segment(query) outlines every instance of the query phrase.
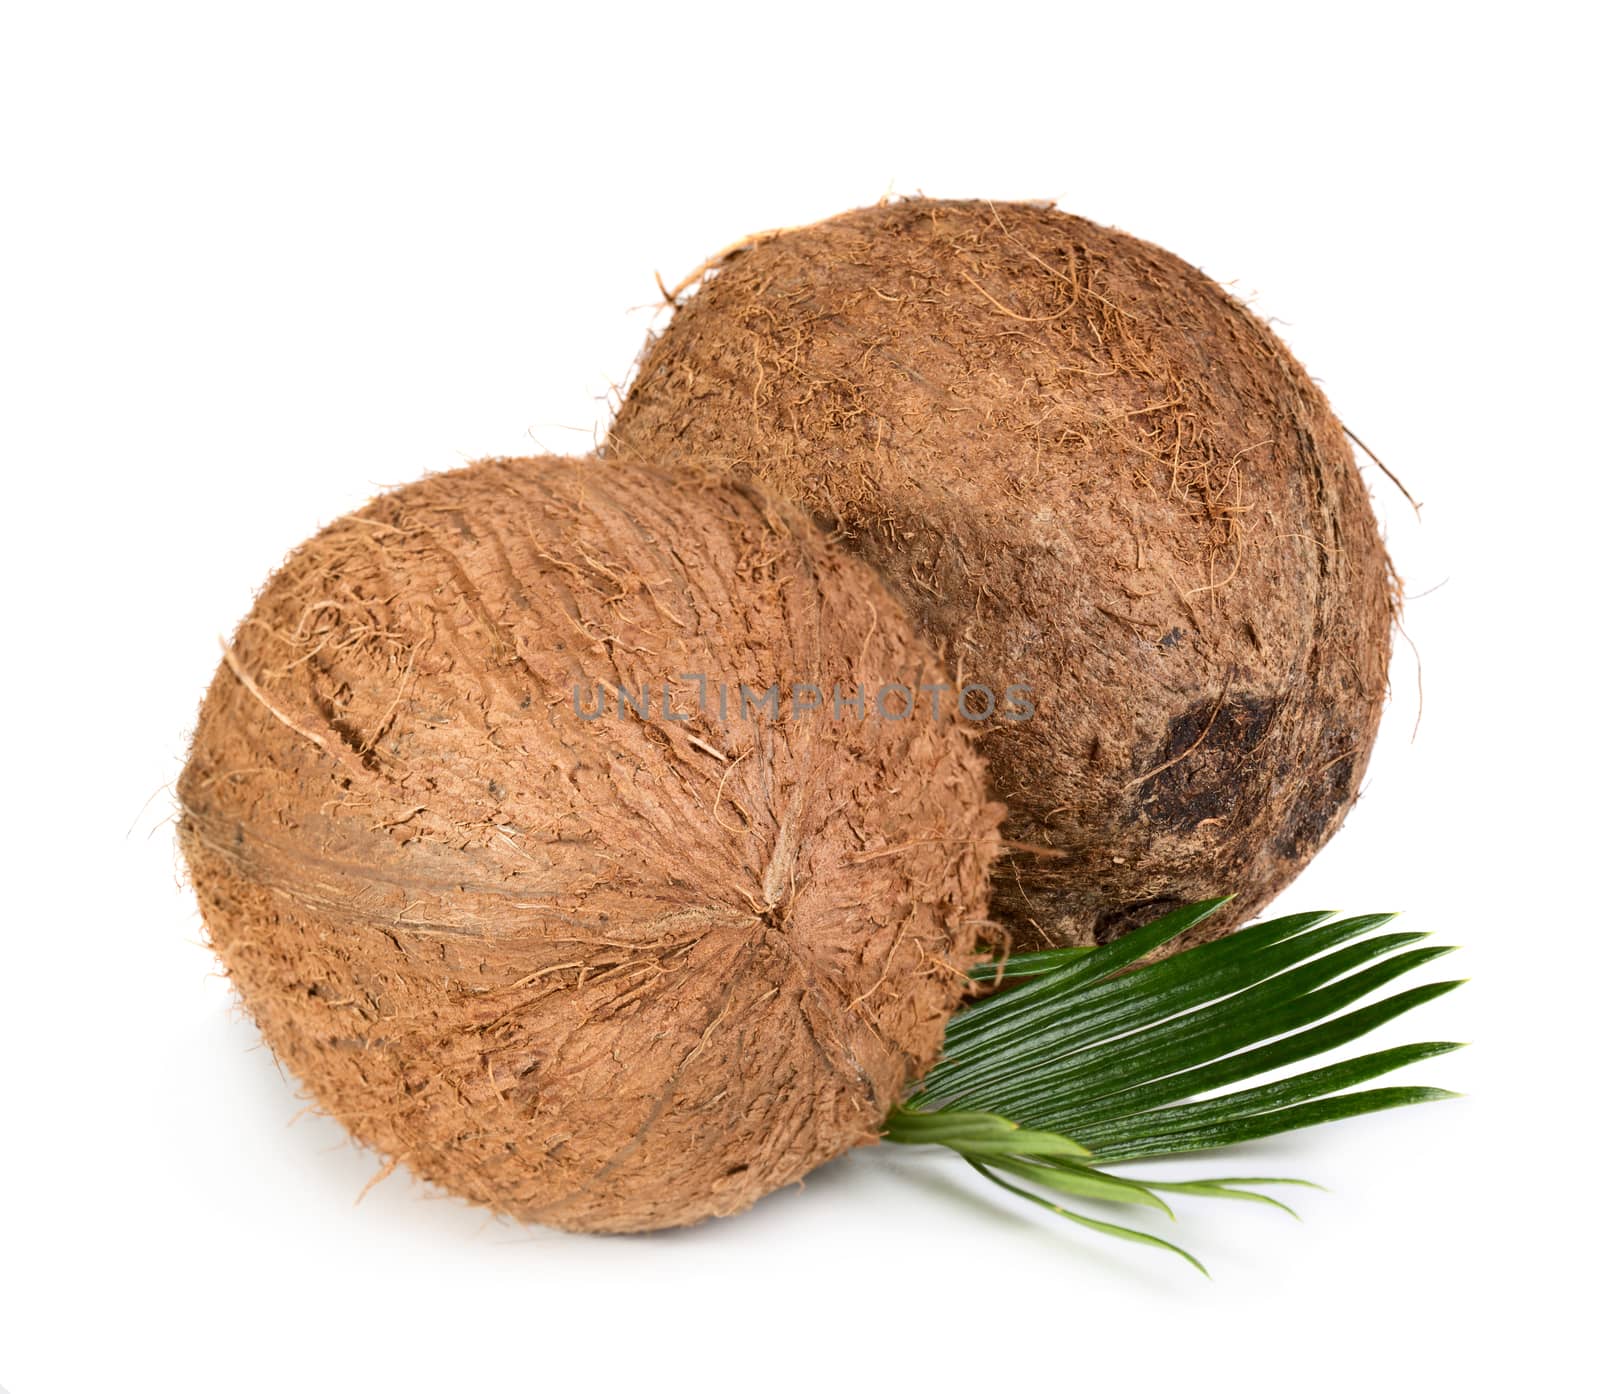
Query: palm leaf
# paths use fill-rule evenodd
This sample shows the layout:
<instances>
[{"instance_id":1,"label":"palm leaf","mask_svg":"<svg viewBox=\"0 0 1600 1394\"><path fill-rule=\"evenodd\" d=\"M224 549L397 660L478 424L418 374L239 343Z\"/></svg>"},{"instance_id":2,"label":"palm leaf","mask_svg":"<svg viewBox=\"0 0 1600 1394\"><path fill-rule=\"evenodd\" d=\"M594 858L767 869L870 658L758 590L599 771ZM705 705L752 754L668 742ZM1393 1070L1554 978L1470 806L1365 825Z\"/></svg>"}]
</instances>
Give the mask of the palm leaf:
<instances>
[{"instance_id":1,"label":"palm leaf","mask_svg":"<svg viewBox=\"0 0 1600 1394\"><path fill-rule=\"evenodd\" d=\"M1153 951L1199 923L1224 901L1214 900L1177 910L1103 948L1049 950L978 966L971 975L977 982L1019 982L959 1011L947 1027L943 1057L886 1120L885 1141L940 1146L959 1153L993 1183L1090 1229L1170 1250L1201 1267L1191 1255L1159 1238L1066 1209L1038 1192L1167 1210L1158 1193L1251 1201L1289 1209L1255 1186L1306 1183L1278 1177L1145 1181L1104 1170L1114 1163L1214 1149L1376 1111L1454 1096L1443 1090L1412 1086L1347 1091L1389 1072L1458 1048L1453 1042L1427 1042L1381 1050L1230 1092L1216 1092L1336 1049L1460 984L1453 981L1427 983L1358 1008L1355 1003L1449 949L1417 946L1419 933L1378 933L1389 914L1336 919L1328 911L1278 917L1132 972Z\"/></svg>"},{"instance_id":2,"label":"palm leaf","mask_svg":"<svg viewBox=\"0 0 1600 1394\"><path fill-rule=\"evenodd\" d=\"M1209 1273L1201 1262L1186 1250L1148 1233L1099 1220L1065 1208L1030 1191L1009 1182L978 1161L971 1161L971 1165L982 1175L1005 1190L1028 1200L1075 1224L1121 1239L1164 1249L1180 1257L1209 1278Z\"/></svg>"}]
</instances>

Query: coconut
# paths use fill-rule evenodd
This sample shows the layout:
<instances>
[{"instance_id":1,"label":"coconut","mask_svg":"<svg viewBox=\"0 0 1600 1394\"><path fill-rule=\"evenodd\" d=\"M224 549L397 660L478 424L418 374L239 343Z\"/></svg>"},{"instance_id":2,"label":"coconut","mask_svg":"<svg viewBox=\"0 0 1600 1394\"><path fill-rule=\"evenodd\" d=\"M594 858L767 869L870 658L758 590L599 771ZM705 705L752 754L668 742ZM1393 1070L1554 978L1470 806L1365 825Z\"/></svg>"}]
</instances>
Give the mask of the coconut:
<instances>
[{"instance_id":1,"label":"coconut","mask_svg":"<svg viewBox=\"0 0 1600 1394\"><path fill-rule=\"evenodd\" d=\"M734 481L548 459L487 461L396 490L328 527L288 557L240 627L208 692L180 784L181 843L215 951L276 1056L357 1139L443 1188L518 1218L576 1230L639 1231L731 1214L878 1132L903 1089L933 1062L974 955L1001 810L989 802L970 734L953 718L886 719L855 693L937 680L937 662L868 567L825 543L803 516ZM816 709L808 689L844 699Z\"/></svg>"},{"instance_id":2,"label":"coconut","mask_svg":"<svg viewBox=\"0 0 1600 1394\"><path fill-rule=\"evenodd\" d=\"M1009 856L996 872L994 911L1020 948L1103 943L1177 905L1231 892L1237 899L1194 937L1212 937L1239 923L1283 887L1336 830L1356 796L1385 697L1395 586L1366 491L1341 427L1322 394L1272 331L1216 283L1165 250L1046 206L915 199L855 211L814 226L758 237L724 255L643 355L604 452L613 459L686 457L749 477L806 506L880 570L960 675L998 696L1015 683L1031 687L1031 718L989 722L982 740L995 793L1009 804Z\"/></svg>"}]
</instances>

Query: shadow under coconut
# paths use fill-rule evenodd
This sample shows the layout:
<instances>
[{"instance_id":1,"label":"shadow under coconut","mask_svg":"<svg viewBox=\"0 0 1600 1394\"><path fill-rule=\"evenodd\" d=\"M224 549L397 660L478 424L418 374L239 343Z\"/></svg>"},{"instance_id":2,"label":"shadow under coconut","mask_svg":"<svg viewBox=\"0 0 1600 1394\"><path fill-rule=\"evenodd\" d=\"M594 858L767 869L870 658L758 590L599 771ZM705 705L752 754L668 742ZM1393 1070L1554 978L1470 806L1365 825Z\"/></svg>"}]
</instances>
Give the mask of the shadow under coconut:
<instances>
[{"instance_id":1,"label":"shadow under coconut","mask_svg":"<svg viewBox=\"0 0 1600 1394\"><path fill-rule=\"evenodd\" d=\"M235 1199L243 1187L259 1187L263 1193L290 1191L295 1207L314 1209L319 1223L349 1223L352 1218L454 1248L464 1241L504 1244L572 1245L592 1252L647 1247L658 1253L721 1242L734 1226L750 1232L755 1252L769 1252L800 1219L795 1206L824 1193L842 1202L862 1180L852 1157L839 1158L737 1215L680 1228L633 1234L576 1234L513 1220L456 1197L398 1166L384 1175L385 1159L353 1140L342 1125L309 1102L299 1081L276 1061L247 1015L236 1003L218 1010L177 1052L171 1068L194 1078L193 1096L202 1103L161 1130L186 1171L195 1169L195 1158L202 1158L199 1184L217 1185ZM807 1211L805 1232L814 1230L815 1211Z\"/></svg>"},{"instance_id":2,"label":"shadow under coconut","mask_svg":"<svg viewBox=\"0 0 1600 1394\"><path fill-rule=\"evenodd\" d=\"M382 1178L384 1159L352 1140L343 1126L311 1105L298 1081L278 1064L246 1014L234 1003L217 1011L180 1051L174 1069L196 1076L193 1096L202 1104L166 1133L187 1171L198 1171L197 1184L223 1189L234 1202L243 1187L259 1187L264 1194L287 1192L296 1209L312 1208L319 1223L369 1222L402 1227L409 1237L454 1244L490 1233L519 1238L528 1231L481 1208L469 1205L397 1168ZM571 1238L544 1230L551 1239Z\"/></svg>"},{"instance_id":3,"label":"shadow under coconut","mask_svg":"<svg viewBox=\"0 0 1600 1394\"><path fill-rule=\"evenodd\" d=\"M402 1166L384 1176L382 1158L353 1141L338 1122L309 1105L297 1080L280 1066L236 1003L216 1011L177 1053L171 1068L194 1079L194 1093L206 1106L162 1122L161 1135L201 1185L224 1190L234 1203L245 1186L277 1194L322 1224L370 1226L456 1251L462 1243L572 1245L590 1252L702 1252L734 1233L756 1253L768 1254L814 1232L820 1201L882 1215L886 1208L903 1224L948 1224L953 1242L968 1243L967 1226L981 1223L988 1244L1026 1244L1029 1255L1138 1285L1148 1295L1152 1281L1176 1295L1193 1292L1193 1276L1156 1253L1132 1251L994 1193L960 1162L933 1149L865 1148L839 1157L739 1214L688 1227L635 1234L579 1235L510 1220L474 1206L415 1177ZM1099 1218L1128 1223L1204 1251L1208 1259L1234 1260L1234 1238L1245 1214L1181 1208L1178 1225L1160 1216L1084 1206ZM1227 1170L1293 1175L1304 1170L1304 1152L1288 1139L1270 1139L1238 1148ZM1201 1174L1181 1159L1142 1164L1141 1173L1175 1181ZM923 1215L909 1203L915 1193L936 1203ZM1274 1212L1259 1218L1292 1227L1291 1218ZM1303 1212L1316 1191L1295 1198Z\"/></svg>"}]
</instances>

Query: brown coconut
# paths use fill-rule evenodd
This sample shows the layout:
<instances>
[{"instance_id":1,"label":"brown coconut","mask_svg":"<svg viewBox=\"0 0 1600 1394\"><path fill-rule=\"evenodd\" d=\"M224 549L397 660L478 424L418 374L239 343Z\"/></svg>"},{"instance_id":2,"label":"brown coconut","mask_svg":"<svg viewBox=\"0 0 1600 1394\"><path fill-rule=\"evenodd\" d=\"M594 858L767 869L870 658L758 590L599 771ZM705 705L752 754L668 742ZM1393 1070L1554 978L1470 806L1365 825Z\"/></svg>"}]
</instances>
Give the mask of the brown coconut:
<instances>
[{"instance_id":1,"label":"brown coconut","mask_svg":"<svg viewBox=\"0 0 1600 1394\"><path fill-rule=\"evenodd\" d=\"M1346 438L1323 395L1268 327L1207 276L1160 248L1045 206L917 199L858 210L811 227L764 236L723 257L644 354L605 448L611 458L688 456L760 482L809 508L881 571L962 677L991 687L1031 683L1037 714L1027 723L990 722L982 739L995 794L1009 804L1008 838L1057 855L1014 849L996 872L994 911L1020 947L1103 942L1180 904L1231 892L1238 898L1194 936L1214 938L1279 892L1337 828L1356 796L1385 698L1394 592L1386 553Z\"/></svg>"},{"instance_id":2,"label":"brown coconut","mask_svg":"<svg viewBox=\"0 0 1600 1394\"><path fill-rule=\"evenodd\" d=\"M933 1062L974 952L1001 809L988 803L970 735L951 721L840 718L716 710L718 677L752 687L930 681L937 664L868 567L826 545L802 515L767 503L747 484L547 459L487 461L397 490L329 526L287 559L239 629L205 700L181 785L181 843L214 947L272 1050L357 1138L431 1182L518 1218L576 1230L640 1231L732 1213L876 1134L893 1102ZM681 673L707 673L709 700L675 684L676 720L577 716L595 708L594 682L639 693Z\"/></svg>"}]
</instances>

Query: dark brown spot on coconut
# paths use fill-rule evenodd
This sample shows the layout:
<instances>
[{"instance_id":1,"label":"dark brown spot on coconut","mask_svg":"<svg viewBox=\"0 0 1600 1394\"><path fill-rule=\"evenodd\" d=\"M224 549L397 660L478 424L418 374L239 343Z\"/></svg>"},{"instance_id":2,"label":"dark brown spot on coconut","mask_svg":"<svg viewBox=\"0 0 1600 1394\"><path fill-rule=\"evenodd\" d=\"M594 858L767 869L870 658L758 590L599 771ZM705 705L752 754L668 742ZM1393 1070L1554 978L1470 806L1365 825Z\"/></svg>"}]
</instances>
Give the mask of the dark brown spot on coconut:
<instances>
[{"instance_id":1,"label":"dark brown spot on coconut","mask_svg":"<svg viewBox=\"0 0 1600 1394\"><path fill-rule=\"evenodd\" d=\"M1276 843L1279 854L1290 859L1302 857L1321 845L1343 819L1354 799L1353 782L1359 751L1352 734L1336 719L1329 719L1317 758L1300 775L1297 796Z\"/></svg>"},{"instance_id":2,"label":"dark brown spot on coconut","mask_svg":"<svg viewBox=\"0 0 1600 1394\"><path fill-rule=\"evenodd\" d=\"M1192 705L1169 721L1165 740L1150 768L1135 784L1136 796L1127 817L1148 819L1164 831L1189 833L1206 824L1228 825L1240 811L1241 805L1254 792L1247 773L1269 735L1283 703L1276 699L1251 695L1223 696L1210 702Z\"/></svg>"}]
</instances>

